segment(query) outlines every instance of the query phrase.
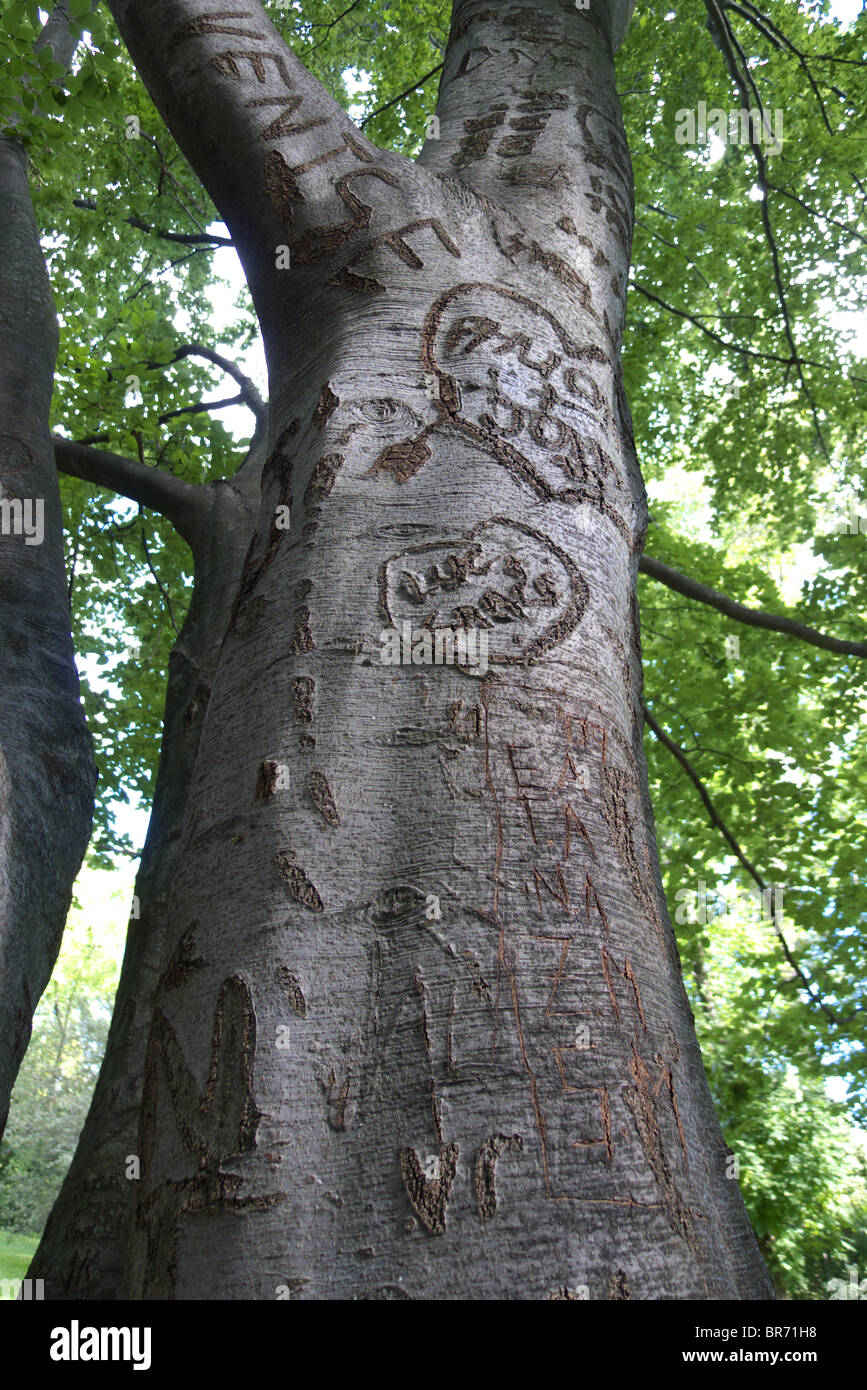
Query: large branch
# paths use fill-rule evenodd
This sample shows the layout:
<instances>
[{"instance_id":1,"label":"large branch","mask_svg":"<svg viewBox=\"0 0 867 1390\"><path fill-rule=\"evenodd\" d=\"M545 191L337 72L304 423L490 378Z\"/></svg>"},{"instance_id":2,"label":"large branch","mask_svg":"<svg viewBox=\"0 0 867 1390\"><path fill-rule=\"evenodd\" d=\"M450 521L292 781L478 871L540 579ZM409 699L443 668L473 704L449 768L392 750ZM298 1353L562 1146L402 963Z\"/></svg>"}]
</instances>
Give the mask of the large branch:
<instances>
[{"instance_id":1,"label":"large branch","mask_svg":"<svg viewBox=\"0 0 867 1390\"><path fill-rule=\"evenodd\" d=\"M764 894L770 887L746 855L717 811L703 782L683 750L666 734L645 705L644 710L645 721L656 737L672 754L687 774L697 790L708 813L711 823L721 834L742 866ZM772 918L773 927L784 955L812 1002L822 1010L832 1023L840 1027L850 1020L841 1018L821 997L818 991L793 956L779 923L779 913L774 911Z\"/></svg>"},{"instance_id":2,"label":"large branch","mask_svg":"<svg viewBox=\"0 0 867 1390\"><path fill-rule=\"evenodd\" d=\"M614 154L617 164L617 189L611 196L620 214L631 201L631 174L619 139L611 136L619 120L612 55L626 33L634 0L594 0L591 6L568 6L556 0L540 0L518 16L510 5L482 6L474 0L453 0L450 32L437 99L438 127L433 128L417 162L439 175L460 179L481 194L507 206L526 224L545 229L547 246L560 218L567 218L592 241L595 235L593 198L568 196L571 181L566 172L589 153L596 164Z\"/></svg>"},{"instance_id":3,"label":"large branch","mask_svg":"<svg viewBox=\"0 0 867 1390\"><path fill-rule=\"evenodd\" d=\"M412 168L410 161L379 151L289 49L256 0L217 10L199 0L107 0L137 70L168 127L208 191L230 233L244 267L262 325L275 316L285 328L285 295L291 294L293 277L274 275L277 247L292 243L299 228L335 221L333 185L341 176L377 165Z\"/></svg>"},{"instance_id":4,"label":"large branch","mask_svg":"<svg viewBox=\"0 0 867 1390\"><path fill-rule=\"evenodd\" d=\"M206 514L208 503L202 488L185 482L158 468L151 468L135 460L91 447L55 434L52 438L55 460L59 470L69 475L111 490L165 516L193 549L197 536L197 525Z\"/></svg>"},{"instance_id":5,"label":"large branch","mask_svg":"<svg viewBox=\"0 0 867 1390\"><path fill-rule=\"evenodd\" d=\"M640 571L679 593L715 608L728 617L745 624L795 637L822 649L846 655L867 657L867 643L847 641L820 632L794 619L747 607L721 593L690 578L647 555L642 555L639 565Z\"/></svg>"}]
</instances>

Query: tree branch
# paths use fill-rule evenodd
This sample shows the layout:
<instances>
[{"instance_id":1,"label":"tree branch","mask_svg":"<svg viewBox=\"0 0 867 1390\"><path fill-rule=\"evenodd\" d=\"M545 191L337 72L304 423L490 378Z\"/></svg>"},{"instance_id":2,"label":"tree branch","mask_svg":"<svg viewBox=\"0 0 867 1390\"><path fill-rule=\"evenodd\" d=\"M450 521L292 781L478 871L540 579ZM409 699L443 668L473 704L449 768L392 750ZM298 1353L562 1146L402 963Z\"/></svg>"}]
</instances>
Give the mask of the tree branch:
<instances>
[{"instance_id":1,"label":"tree branch","mask_svg":"<svg viewBox=\"0 0 867 1390\"><path fill-rule=\"evenodd\" d=\"M324 36L318 43L313 46L311 52L314 53L323 46L333 28L358 6L360 0L352 0L349 6L337 16L333 20L320 22L311 21L310 25L310 29L323 28L327 31Z\"/></svg>"},{"instance_id":2,"label":"tree branch","mask_svg":"<svg viewBox=\"0 0 867 1390\"><path fill-rule=\"evenodd\" d=\"M629 285L650 301L657 304L668 312L691 323L715 343L728 351L750 358L778 363L788 368L798 364L811 367L826 373L832 370L829 365L809 359L794 357L784 357L778 354L749 348L737 343L728 341L701 322L700 317L673 306L635 280L630 278ZM867 379L850 373L849 380L860 383L867 383Z\"/></svg>"},{"instance_id":3,"label":"tree branch","mask_svg":"<svg viewBox=\"0 0 867 1390\"><path fill-rule=\"evenodd\" d=\"M198 522L205 516L205 489L183 481L160 469L143 465L137 461L79 443L54 434L52 440L57 468L63 473L106 488L166 517L192 549L196 547Z\"/></svg>"},{"instance_id":4,"label":"tree branch","mask_svg":"<svg viewBox=\"0 0 867 1390\"><path fill-rule=\"evenodd\" d=\"M684 752L663 730L645 705L643 709L645 721L656 737L677 760L697 789L713 826L718 829L738 860L763 894L769 887L753 864L746 856L716 810L704 784ZM800 981L812 1002L817 1005L837 1027L849 1021L840 1018L834 1009L827 1005L793 956L779 924L779 915L775 910L772 916L774 930L786 959Z\"/></svg>"},{"instance_id":5,"label":"tree branch","mask_svg":"<svg viewBox=\"0 0 867 1390\"><path fill-rule=\"evenodd\" d=\"M762 33L777 49L786 50L795 55L818 101L826 128L832 137L835 132L828 118L824 102L808 64L809 55L795 45L787 35L756 7L750 3L744 8L730 0L724 0L723 8L737 12ZM836 95L841 95L840 90L829 84ZM815 55L820 58L826 55Z\"/></svg>"},{"instance_id":6,"label":"tree branch","mask_svg":"<svg viewBox=\"0 0 867 1390\"><path fill-rule=\"evenodd\" d=\"M640 571L677 592L717 609L728 617L747 625L792 636L822 649L850 656L867 657L867 642L851 642L824 634L794 619L747 607L719 592L692 579L647 555L642 555L639 564Z\"/></svg>"},{"instance_id":7,"label":"tree branch","mask_svg":"<svg viewBox=\"0 0 867 1390\"><path fill-rule=\"evenodd\" d=\"M789 190L776 183L769 183L768 188L802 207L811 217L823 220L829 225L835 226L849 236L861 241L867 243L867 237L855 228L810 205Z\"/></svg>"},{"instance_id":8,"label":"tree branch","mask_svg":"<svg viewBox=\"0 0 867 1390\"><path fill-rule=\"evenodd\" d=\"M147 540L145 524L143 520L140 532L143 550L148 568L163 599L176 638L180 635L170 597L154 567Z\"/></svg>"},{"instance_id":9,"label":"tree branch","mask_svg":"<svg viewBox=\"0 0 867 1390\"><path fill-rule=\"evenodd\" d=\"M131 216L123 219L125 223L137 229L165 240L182 244L221 247L232 247L234 244L230 238L208 234L178 233L159 229L137 217ZM75 198L72 205L82 210L98 211L98 204L90 199Z\"/></svg>"},{"instance_id":10,"label":"tree branch","mask_svg":"<svg viewBox=\"0 0 867 1390\"><path fill-rule=\"evenodd\" d=\"M408 87L402 92L374 111L370 113L361 120L360 124L362 128L376 117L397 104L418 89L426 84L428 80L443 69L444 64L441 62L423 77Z\"/></svg>"},{"instance_id":11,"label":"tree branch","mask_svg":"<svg viewBox=\"0 0 867 1390\"><path fill-rule=\"evenodd\" d=\"M768 168L761 142L751 127L750 147L755 158L762 197L760 201L760 211L766 242L770 251L774 281L782 314L784 331L803 392L812 416L818 442L826 461L830 461L830 456L824 437L815 400L804 373L805 364L801 359L795 339L785 289L783 284L779 250L771 222L768 201ZM764 125L765 113L745 56L739 46L730 22L717 0L704 0L712 28L716 32L729 75L738 91L744 109L750 109L748 86L752 88ZM745 79L738 65L738 56L740 57Z\"/></svg>"},{"instance_id":12,"label":"tree branch","mask_svg":"<svg viewBox=\"0 0 867 1390\"><path fill-rule=\"evenodd\" d=\"M188 414L204 413L243 404L243 396L239 394L233 397L210 401L199 401L192 404L169 411L159 416L159 422L164 423L172 419Z\"/></svg>"}]
</instances>

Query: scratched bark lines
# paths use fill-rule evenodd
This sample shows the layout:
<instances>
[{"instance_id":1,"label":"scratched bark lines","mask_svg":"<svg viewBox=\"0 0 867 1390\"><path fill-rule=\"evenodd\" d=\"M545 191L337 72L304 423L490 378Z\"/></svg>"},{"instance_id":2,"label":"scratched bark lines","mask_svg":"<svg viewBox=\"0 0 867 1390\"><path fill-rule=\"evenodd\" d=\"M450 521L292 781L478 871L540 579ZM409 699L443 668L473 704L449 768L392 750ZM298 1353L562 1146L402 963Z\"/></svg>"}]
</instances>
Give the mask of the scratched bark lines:
<instances>
[{"instance_id":1,"label":"scratched bark lines","mask_svg":"<svg viewBox=\"0 0 867 1390\"><path fill-rule=\"evenodd\" d=\"M612 748L625 760L631 760L630 744L618 734L612 741L605 724L569 708L567 693L560 691L554 714L561 731L559 745L546 760L541 740L519 750L507 740L504 749L494 749L490 692L483 692L486 778L493 804L497 833L491 918L500 926L499 964L504 987L511 1001L524 1066L530 1083L546 1193L557 1200L608 1200L632 1205L632 1197L592 1198L558 1184L551 1172L549 1130L542 1090L546 1083L550 1105L564 1104L564 1096L591 1098L599 1120L596 1134L568 1128L570 1146L579 1149L600 1148L611 1165L620 1141L612 1123L612 1094L621 1120L624 1103L632 1109L631 1090L620 1096L616 1070L612 1084L581 1085L569 1072L570 1063L582 1060L582 1045L543 1030L544 1050L553 1056L556 1077L545 1054L526 1042L521 999L545 997L538 989L544 978L549 987L543 1015L548 1023L571 1026L583 1016L592 1038L600 1008L585 1008L594 1000L606 999L617 1028L629 1031L638 1101L638 1136L665 1200L644 1205L663 1208L676 1218L677 1228L689 1224L666 1154L662 1132L674 1126L681 1164L688 1165L672 1070L658 1048L654 1059L659 1075L652 1088L641 1051L649 1048L649 1030L636 969L628 954L618 959L610 923L593 877L596 852L587 828L589 787L598 789L612 759ZM579 999L569 1000L563 986L576 936L573 924L576 917L597 936L600 967L595 990L584 988ZM521 974L522 936L549 954L547 968L536 981ZM536 904L538 925L528 923L520 905L522 887L524 898ZM657 1097L661 1087L672 1114L657 1119ZM539 698L541 691L524 686L524 698ZM597 807L592 830L605 822ZM537 950L527 964L539 970ZM507 874L504 859L514 863L514 874ZM629 861L621 863L621 876L630 869ZM576 865L575 845L584 851ZM547 777L539 764L547 761ZM577 798L581 815L572 807Z\"/></svg>"}]
</instances>

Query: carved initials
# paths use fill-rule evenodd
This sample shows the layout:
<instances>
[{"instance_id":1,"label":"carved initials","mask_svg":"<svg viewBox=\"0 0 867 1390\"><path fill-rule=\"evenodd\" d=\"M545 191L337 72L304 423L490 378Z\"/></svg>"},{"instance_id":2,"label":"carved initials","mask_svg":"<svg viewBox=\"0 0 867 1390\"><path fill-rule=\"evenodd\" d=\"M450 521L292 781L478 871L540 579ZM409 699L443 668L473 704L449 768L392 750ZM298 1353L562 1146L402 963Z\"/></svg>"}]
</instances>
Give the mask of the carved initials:
<instances>
[{"instance_id":1,"label":"carved initials","mask_svg":"<svg viewBox=\"0 0 867 1390\"><path fill-rule=\"evenodd\" d=\"M169 1095L177 1131L188 1154L198 1156L199 1170L195 1175L163 1182L139 1203L137 1219L147 1238L147 1255L144 1280L144 1297L171 1298L175 1289L178 1227L181 1217L187 1213L226 1210L262 1211L283 1202L285 1193L239 1196L246 1179L223 1169L226 1162L254 1150L261 1113L254 1100L252 1076L256 1045L256 1023L248 984L237 975L224 980L216 1002L208 1078L203 1094L188 1067L174 1029L162 1009L155 1009L147 1049L138 1142L144 1180L150 1175L157 1132L158 1100L161 1079Z\"/></svg>"}]
</instances>

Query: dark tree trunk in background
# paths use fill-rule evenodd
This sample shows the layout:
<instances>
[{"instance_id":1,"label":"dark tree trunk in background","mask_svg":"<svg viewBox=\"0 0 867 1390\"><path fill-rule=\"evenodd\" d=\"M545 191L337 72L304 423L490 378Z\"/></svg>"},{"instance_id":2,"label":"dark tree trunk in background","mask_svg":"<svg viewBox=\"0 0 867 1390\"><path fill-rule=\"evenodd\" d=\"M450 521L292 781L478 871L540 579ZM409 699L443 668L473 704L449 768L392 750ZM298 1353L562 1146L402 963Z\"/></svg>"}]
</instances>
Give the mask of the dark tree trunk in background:
<instances>
[{"instance_id":1,"label":"dark tree trunk in background","mask_svg":"<svg viewBox=\"0 0 867 1390\"><path fill-rule=\"evenodd\" d=\"M766 1298L772 1295L713 1113L659 878L642 747L640 638L634 585L647 516L618 356L632 228L632 185L611 57L629 18L626 4L456 2L439 101L440 130L416 164L372 146L289 52L254 0L218 12L200 0L112 0L111 7L143 80L230 227L256 302L269 362L271 418L259 513L212 684L174 866L144 1066L134 1213L112 1256L129 1298L310 1298ZM489 665L383 664L381 635L406 623L417 634L464 630L487 639ZM39 1268L55 1298L74 1289L42 1249ZM76 1221L75 1202L62 1199L52 1222Z\"/></svg>"},{"instance_id":2,"label":"dark tree trunk in background","mask_svg":"<svg viewBox=\"0 0 867 1390\"><path fill-rule=\"evenodd\" d=\"M74 882L90 836L96 770L81 703L71 637L60 496L48 421L58 338L55 311L29 192L26 153L11 129L0 133L0 1136L5 1126L11 1090L30 1038L32 1016L57 957ZM66 61L66 45L57 41L54 57Z\"/></svg>"}]
</instances>

